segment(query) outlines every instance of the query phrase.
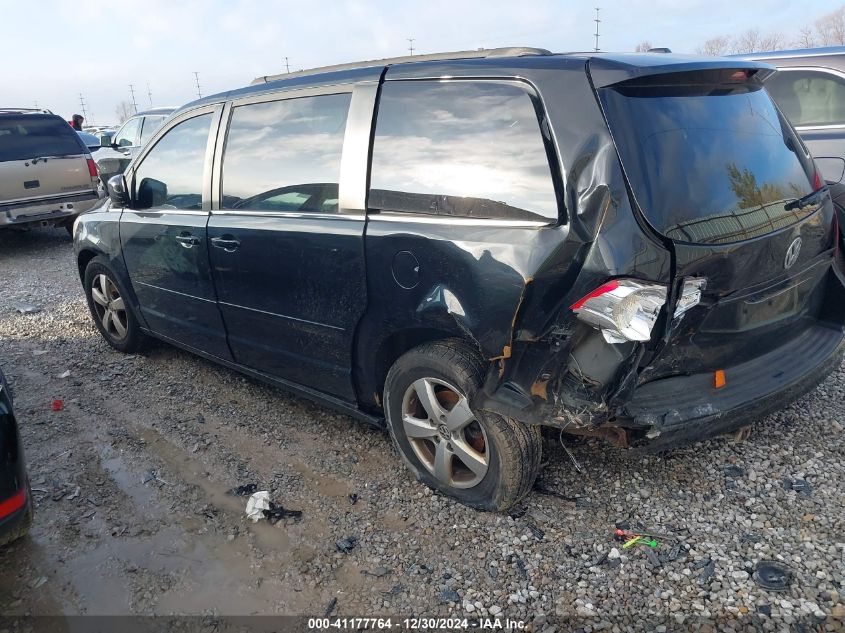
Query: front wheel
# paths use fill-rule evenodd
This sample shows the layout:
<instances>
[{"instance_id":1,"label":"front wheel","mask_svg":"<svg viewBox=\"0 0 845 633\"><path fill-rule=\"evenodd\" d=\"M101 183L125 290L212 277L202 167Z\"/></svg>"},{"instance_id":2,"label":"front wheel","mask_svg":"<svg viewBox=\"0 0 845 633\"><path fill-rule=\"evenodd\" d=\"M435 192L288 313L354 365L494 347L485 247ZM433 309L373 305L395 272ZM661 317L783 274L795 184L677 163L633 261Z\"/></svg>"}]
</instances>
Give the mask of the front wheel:
<instances>
[{"instance_id":1,"label":"front wheel","mask_svg":"<svg viewBox=\"0 0 845 633\"><path fill-rule=\"evenodd\" d=\"M114 348L122 352L133 353L139 350L145 341L145 337L131 308L127 303L127 294L115 273L111 270L102 257L98 256L91 260L85 270L84 283L87 302L96 326L105 340Z\"/></svg>"},{"instance_id":2,"label":"front wheel","mask_svg":"<svg viewBox=\"0 0 845 633\"><path fill-rule=\"evenodd\" d=\"M473 410L469 405L482 383L485 366L470 347L459 341L448 340L424 344L403 355L392 367L386 379L384 401L388 426L394 445L405 463L421 482L474 508L498 511L506 510L530 491L539 470L542 451L542 441L539 429L493 413Z\"/></svg>"}]
</instances>

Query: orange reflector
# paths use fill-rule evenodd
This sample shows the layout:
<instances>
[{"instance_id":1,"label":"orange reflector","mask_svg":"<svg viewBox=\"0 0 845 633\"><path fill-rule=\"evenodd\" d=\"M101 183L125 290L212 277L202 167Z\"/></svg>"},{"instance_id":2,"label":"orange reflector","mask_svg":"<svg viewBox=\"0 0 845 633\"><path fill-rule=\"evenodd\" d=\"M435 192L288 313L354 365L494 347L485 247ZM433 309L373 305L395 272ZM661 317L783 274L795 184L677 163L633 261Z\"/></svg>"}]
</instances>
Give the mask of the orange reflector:
<instances>
[{"instance_id":1,"label":"orange reflector","mask_svg":"<svg viewBox=\"0 0 845 633\"><path fill-rule=\"evenodd\" d=\"M719 389L726 385L726 378L725 371L720 369L720 370L715 371L714 376L714 388Z\"/></svg>"}]
</instances>

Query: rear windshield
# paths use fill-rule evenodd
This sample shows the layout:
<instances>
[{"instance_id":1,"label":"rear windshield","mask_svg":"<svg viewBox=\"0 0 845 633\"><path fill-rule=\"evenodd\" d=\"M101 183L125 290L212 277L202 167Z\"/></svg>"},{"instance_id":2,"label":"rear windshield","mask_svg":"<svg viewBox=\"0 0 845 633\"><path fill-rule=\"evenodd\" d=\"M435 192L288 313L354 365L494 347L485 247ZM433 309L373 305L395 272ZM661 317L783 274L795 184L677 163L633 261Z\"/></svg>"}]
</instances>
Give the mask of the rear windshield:
<instances>
[{"instance_id":1,"label":"rear windshield","mask_svg":"<svg viewBox=\"0 0 845 633\"><path fill-rule=\"evenodd\" d=\"M600 97L636 201L654 228L673 240L694 243L727 243L745 240L786 227L813 212L815 207L786 210L785 204L811 192L812 186L807 167L809 160L790 128L782 120L767 93L755 84L739 87L691 88L687 86L609 88L601 90Z\"/></svg>"},{"instance_id":2,"label":"rear windshield","mask_svg":"<svg viewBox=\"0 0 845 633\"><path fill-rule=\"evenodd\" d=\"M14 116L2 115L0 119L0 162L5 161L24 160L44 156L79 155L85 151L76 133L68 123L57 117L49 116Z\"/></svg>"}]
</instances>

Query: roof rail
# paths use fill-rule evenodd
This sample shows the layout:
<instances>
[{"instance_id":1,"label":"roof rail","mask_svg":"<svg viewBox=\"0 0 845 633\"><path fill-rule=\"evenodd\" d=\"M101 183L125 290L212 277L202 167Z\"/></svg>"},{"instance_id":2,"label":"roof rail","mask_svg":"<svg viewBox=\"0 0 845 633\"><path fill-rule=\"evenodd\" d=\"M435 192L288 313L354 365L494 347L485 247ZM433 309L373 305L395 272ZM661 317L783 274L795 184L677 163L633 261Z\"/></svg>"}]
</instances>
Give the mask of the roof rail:
<instances>
[{"instance_id":1,"label":"roof rail","mask_svg":"<svg viewBox=\"0 0 845 633\"><path fill-rule=\"evenodd\" d=\"M333 65L286 73L258 77L252 81L251 85L266 83L278 80L330 72L377 66L391 65L412 62L417 62L502 57L537 56L553 55L553 53L546 49L526 47L503 47L501 48L485 49L404 56Z\"/></svg>"},{"instance_id":2,"label":"roof rail","mask_svg":"<svg viewBox=\"0 0 845 633\"><path fill-rule=\"evenodd\" d=\"M53 114L51 110L46 109L36 108L15 108L7 107L5 108L0 108L0 113L36 113Z\"/></svg>"}]
</instances>

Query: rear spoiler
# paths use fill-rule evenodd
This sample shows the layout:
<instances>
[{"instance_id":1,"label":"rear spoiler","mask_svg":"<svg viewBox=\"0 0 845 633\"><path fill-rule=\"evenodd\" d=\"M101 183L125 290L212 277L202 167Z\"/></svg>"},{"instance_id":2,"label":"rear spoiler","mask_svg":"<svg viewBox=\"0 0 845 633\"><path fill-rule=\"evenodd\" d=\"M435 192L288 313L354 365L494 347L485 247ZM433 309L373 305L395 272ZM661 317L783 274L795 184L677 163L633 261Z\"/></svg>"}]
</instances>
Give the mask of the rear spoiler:
<instances>
[{"instance_id":1,"label":"rear spoiler","mask_svg":"<svg viewBox=\"0 0 845 633\"><path fill-rule=\"evenodd\" d=\"M610 58L599 55L590 56L588 63L588 69L595 88L601 88L624 83L628 85L653 85L678 83L682 76L686 82L701 83L711 83L714 77L724 76L728 77L736 71L746 71L747 79L761 82L776 71L775 67L761 62L723 58L709 58L671 54L633 54L624 56L618 54Z\"/></svg>"}]
</instances>

